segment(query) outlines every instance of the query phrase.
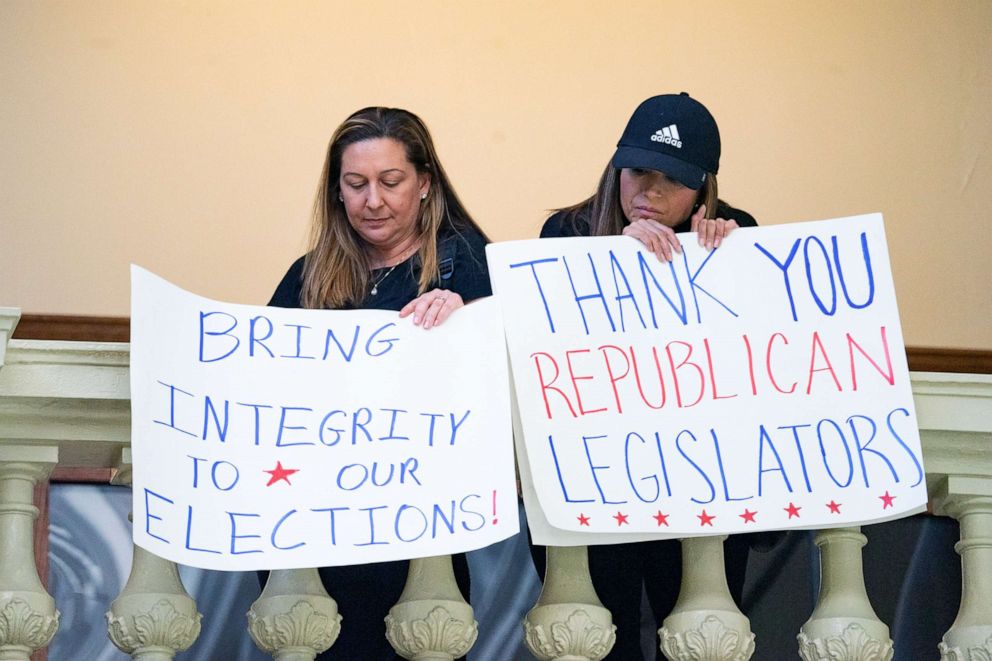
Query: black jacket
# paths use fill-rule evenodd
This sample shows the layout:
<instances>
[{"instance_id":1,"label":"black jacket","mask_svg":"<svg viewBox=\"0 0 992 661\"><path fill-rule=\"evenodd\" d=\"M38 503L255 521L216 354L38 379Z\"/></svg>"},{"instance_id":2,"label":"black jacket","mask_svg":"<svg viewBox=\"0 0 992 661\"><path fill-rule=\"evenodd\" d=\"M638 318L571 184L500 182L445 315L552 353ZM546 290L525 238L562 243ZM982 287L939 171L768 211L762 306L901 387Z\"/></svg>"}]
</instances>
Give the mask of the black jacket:
<instances>
[{"instance_id":1,"label":"black jacket","mask_svg":"<svg viewBox=\"0 0 992 661\"><path fill-rule=\"evenodd\" d=\"M590 231L588 220L580 214L573 214L571 220L564 211L557 211L547 219L541 231L540 238L551 238L585 236L590 236ZM754 227L758 224L751 215L744 211L731 207L722 201L718 200L716 217L736 221L739 227ZM677 233L691 231L691 221L687 219L672 229Z\"/></svg>"},{"instance_id":2,"label":"black jacket","mask_svg":"<svg viewBox=\"0 0 992 661\"><path fill-rule=\"evenodd\" d=\"M450 290L459 294L465 302L491 295L485 251L486 239L476 232L465 231L460 234L449 232L438 238L439 277L431 287ZM347 306L348 309L372 309L399 310L417 296L420 269L419 258L415 255L387 273L390 269L379 269L373 272L373 282L378 282L378 293L374 296L369 294L360 304ZM300 257L291 266L277 287L268 305L277 307L296 308L301 307L302 281L304 257Z\"/></svg>"}]
</instances>

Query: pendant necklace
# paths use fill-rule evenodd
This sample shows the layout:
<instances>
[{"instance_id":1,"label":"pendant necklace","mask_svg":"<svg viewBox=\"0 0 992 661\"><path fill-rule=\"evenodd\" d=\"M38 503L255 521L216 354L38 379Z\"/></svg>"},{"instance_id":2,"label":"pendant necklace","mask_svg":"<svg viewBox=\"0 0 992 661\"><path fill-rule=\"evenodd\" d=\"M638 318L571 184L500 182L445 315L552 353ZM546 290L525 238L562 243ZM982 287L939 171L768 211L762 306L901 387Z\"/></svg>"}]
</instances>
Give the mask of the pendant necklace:
<instances>
[{"instance_id":1,"label":"pendant necklace","mask_svg":"<svg viewBox=\"0 0 992 661\"><path fill-rule=\"evenodd\" d=\"M395 264L386 271L378 280L374 281L373 286L370 292L370 296L376 296L378 293L378 287L393 271L399 264Z\"/></svg>"}]
</instances>

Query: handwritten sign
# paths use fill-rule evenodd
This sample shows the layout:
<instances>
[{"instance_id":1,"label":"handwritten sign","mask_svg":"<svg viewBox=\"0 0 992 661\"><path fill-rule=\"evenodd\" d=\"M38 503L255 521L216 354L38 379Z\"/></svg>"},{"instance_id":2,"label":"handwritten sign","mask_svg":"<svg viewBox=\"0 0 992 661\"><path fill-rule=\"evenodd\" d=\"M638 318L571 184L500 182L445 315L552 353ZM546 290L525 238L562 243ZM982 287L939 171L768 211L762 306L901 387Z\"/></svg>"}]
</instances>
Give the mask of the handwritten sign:
<instances>
[{"instance_id":1,"label":"handwritten sign","mask_svg":"<svg viewBox=\"0 0 992 661\"><path fill-rule=\"evenodd\" d=\"M131 368L134 543L174 562L211 569L240 570L355 564L467 551L494 543L518 532L505 347L495 300L482 299L460 310L440 327L425 331L391 311L292 310L221 303L194 296L137 267L132 267L132 341Z\"/></svg>"},{"instance_id":2,"label":"handwritten sign","mask_svg":"<svg viewBox=\"0 0 992 661\"><path fill-rule=\"evenodd\" d=\"M532 535L538 543L586 544L650 538L805 527L823 528L879 521L923 510L927 499L919 439L881 216L877 214L837 220L738 230L715 252L698 247L695 234L680 235L684 251L671 263L660 262L637 241L627 237L552 239L494 244L487 247L491 277L502 306L519 418L518 458Z\"/></svg>"}]
</instances>

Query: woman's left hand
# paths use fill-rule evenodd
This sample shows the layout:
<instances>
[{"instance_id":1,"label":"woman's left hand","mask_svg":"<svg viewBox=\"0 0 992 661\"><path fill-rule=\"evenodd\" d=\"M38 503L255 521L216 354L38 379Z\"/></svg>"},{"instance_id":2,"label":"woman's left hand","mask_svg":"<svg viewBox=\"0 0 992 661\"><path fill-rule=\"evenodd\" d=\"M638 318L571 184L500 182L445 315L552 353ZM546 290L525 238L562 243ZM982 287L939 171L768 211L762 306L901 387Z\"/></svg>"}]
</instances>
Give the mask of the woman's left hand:
<instances>
[{"instance_id":1,"label":"woman's left hand","mask_svg":"<svg viewBox=\"0 0 992 661\"><path fill-rule=\"evenodd\" d=\"M412 300L401 309L399 313L401 319L413 313L413 323L422 327L426 330L439 325L449 317L453 311L465 305L460 295L450 290L438 289L433 289Z\"/></svg>"},{"instance_id":2,"label":"woman's left hand","mask_svg":"<svg viewBox=\"0 0 992 661\"><path fill-rule=\"evenodd\" d=\"M705 219L706 205L701 205L691 218L691 231L698 233L699 245L711 250L719 247L722 240L728 236L732 230L739 227L736 221L719 218Z\"/></svg>"}]
</instances>

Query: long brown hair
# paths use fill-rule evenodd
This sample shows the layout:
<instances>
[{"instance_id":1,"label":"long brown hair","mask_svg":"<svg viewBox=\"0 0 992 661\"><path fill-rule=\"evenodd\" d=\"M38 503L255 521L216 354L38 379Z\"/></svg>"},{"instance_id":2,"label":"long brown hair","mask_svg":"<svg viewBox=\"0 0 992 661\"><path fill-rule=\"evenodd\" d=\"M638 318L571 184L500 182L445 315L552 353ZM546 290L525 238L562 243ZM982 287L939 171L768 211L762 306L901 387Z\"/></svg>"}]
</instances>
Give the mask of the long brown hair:
<instances>
[{"instance_id":1,"label":"long brown hair","mask_svg":"<svg viewBox=\"0 0 992 661\"><path fill-rule=\"evenodd\" d=\"M620 170L608 163L600 179L595 193L584 201L556 211L565 213L564 222L576 227L583 222L589 223L589 236L608 236L621 234L628 221L623 212L620 202L619 184ZM695 205L706 204L706 218L715 218L717 213L718 191L717 176L712 173L707 173L705 183L699 190Z\"/></svg>"},{"instance_id":2,"label":"long brown hair","mask_svg":"<svg viewBox=\"0 0 992 661\"><path fill-rule=\"evenodd\" d=\"M304 262L301 304L306 308L337 308L363 301L370 288L370 264L361 239L349 223L343 204L339 201L342 154L349 145L369 139L390 138L403 144L408 159L418 173L428 175L430 180L427 196L420 205L417 227L421 240L418 256L421 267L417 293L424 293L438 277L438 236L441 229L458 233L471 229L485 237L484 232L472 218L456 194L439 160L429 132L423 121L413 113L399 108L369 107L353 113L335 131L330 140L313 209L308 252Z\"/></svg>"}]
</instances>

